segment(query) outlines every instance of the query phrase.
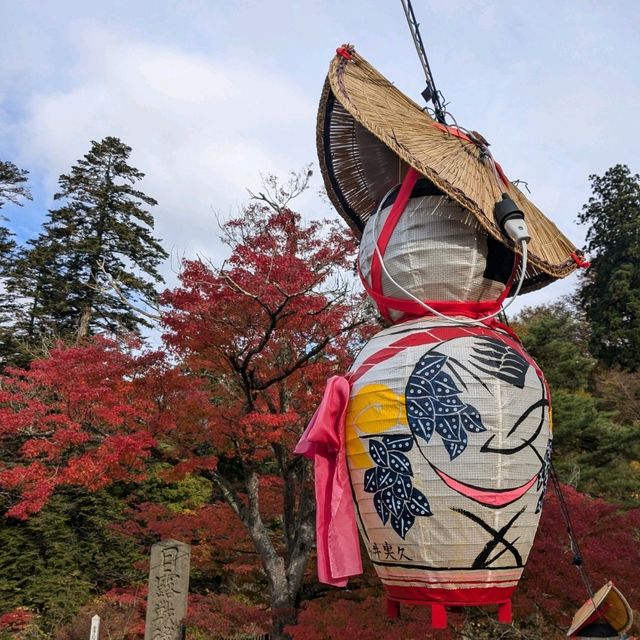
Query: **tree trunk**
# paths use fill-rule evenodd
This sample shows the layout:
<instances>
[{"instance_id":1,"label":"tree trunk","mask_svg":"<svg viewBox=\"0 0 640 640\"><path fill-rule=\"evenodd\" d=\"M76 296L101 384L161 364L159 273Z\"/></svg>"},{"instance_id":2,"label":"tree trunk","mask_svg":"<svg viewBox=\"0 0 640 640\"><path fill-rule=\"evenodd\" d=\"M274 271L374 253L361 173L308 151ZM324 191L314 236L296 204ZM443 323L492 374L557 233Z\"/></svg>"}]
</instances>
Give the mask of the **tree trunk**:
<instances>
[{"instance_id":1,"label":"tree trunk","mask_svg":"<svg viewBox=\"0 0 640 640\"><path fill-rule=\"evenodd\" d=\"M290 636L284 630L287 625L296 625L304 577L304 572L309 557L314 535L313 521L301 523L297 538L297 543L285 566L284 560L274 573L268 572L270 586L272 621L270 636L272 640L289 640Z\"/></svg>"},{"instance_id":2,"label":"tree trunk","mask_svg":"<svg viewBox=\"0 0 640 640\"><path fill-rule=\"evenodd\" d=\"M77 332L77 340L79 341L89 335L89 326L92 314L92 310L90 306L89 306L82 309Z\"/></svg>"},{"instance_id":3,"label":"tree trunk","mask_svg":"<svg viewBox=\"0 0 640 640\"><path fill-rule=\"evenodd\" d=\"M291 547L286 559L278 554L271 539L269 531L261 517L259 509L259 485L257 472L248 469L245 485L248 504L245 508L231 487L219 476L214 475L213 479L223 491L225 499L236 513L249 533L261 561L268 580L272 620L270 635L271 640L290 640L290 636L285 631L285 627L296 623L305 569L313 542L314 530L314 513L305 511L304 516L298 525L294 543Z\"/></svg>"},{"instance_id":4,"label":"tree trunk","mask_svg":"<svg viewBox=\"0 0 640 640\"><path fill-rule=\"evenodd\" d=\"M99 210L99 217L96 229L95 242L96 248L90 258L89 265L89 276L85 286L88 290L82 309L78 325L77 336L78 341L89 336L90 324L94 310L93 308L96 295L95 291L97 286L98 280L97 276L99 265L103 255L103 245L105 230L107 224L107 220L111 211L111 205L110 201L113 184L111 175L112 163L112 158L110 157L106 165L103 187L105 191L98 206Z\"/></svg>"},{"instance_id":5,"label":"tree trunk","mask_svg":"<svg viewBox=\"0 0 640 640\"><path fill-rule=\"evenodd\" d=\"M272 597L271 602L271 611L272 619L269 637L272 640L291 640L291 636L284 629L290 625L296 624L297 620L298 610L295 602L291 602L290 597Z\"/></svg>"},{"instance_id":6,"label":"tree trunk","mask_svg":"<svg viewBox=\"0 0 640 640\"><path fill-rule=\"evenodd\" d=\"M277 554L269 537L268 531L261 520L252 522L248 528L262 563L268 579L272 621L270 636L271 640L290 640L290 637L284 630L287 625L294 624L297 618L297 602L301 588L301 584L291 584L288 578L284 558Z\"/></svg>"}]
</instances>

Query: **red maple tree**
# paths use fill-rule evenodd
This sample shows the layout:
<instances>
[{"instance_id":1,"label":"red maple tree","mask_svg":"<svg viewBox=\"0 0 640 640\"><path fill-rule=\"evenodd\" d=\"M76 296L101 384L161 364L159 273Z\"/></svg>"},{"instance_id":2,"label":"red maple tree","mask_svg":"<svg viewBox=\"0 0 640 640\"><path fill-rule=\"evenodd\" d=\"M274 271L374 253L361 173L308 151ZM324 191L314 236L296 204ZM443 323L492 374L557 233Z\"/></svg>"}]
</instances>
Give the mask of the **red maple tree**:
<instances>
[{"instance_id":1,"label":"red maple tree","mask_svg":"<svg viewBox=\"0 0 640 640\"><path fill-rule=\"evenodd\" d=\"M191 421L194 439L186 449L183 429L175 431L175 448L192 465L194 452L214 455L217 462L201 472L209 478L236 515L251 540L267 578L273 623L271 637L284 637L283 627L295 619L306 566L314 539L314 504L309 465L292 451L319 400L326 378L349 367L354 347L364 339L361 303L352 296L348 278L340 277L353 263L355 244L352 237L335 223L307 222L289 208L289 202L305 188L308 176L295 176L286 188L269 177L265 182L266 192L254 197L242 216L223 225L224 239L231 249L231 256L219 270L201 261L187 261L182 268L181 286L163 297L169 310L164 317L165 340L181 364L185 377L206 393L213 411L204 423ZM278 489L265 494L267 487Z\"/></svg>"},{"instance_id":2,"label":"red maple tree","mask_svg":"<svg viewBox=\"0 0 640 640\"><path fill-rule=\"evenodd\" d=\"M117 481L143 481L148 463L167 463L166 480L177 480L189 473L200 473L218 489L212 500L222 500L229 506L225 512L212 505L200 519L215 513L228 520L230 513L245 533L266 575L273 620L272 637L282 637L284 625L294 621L314 534L314 503L308 463L291 453L319 400L326 378L348 368L354 349L367 337L361 301L351 291L355 243L351 235L336 223L306 222L288 206L305 188L310 174L302 174L283 187L272 176L265 179L265 193L257 194L239 217L221 226L231 255L221 269L201 261L185 261L178 289L164 294L165 353L140 351L141 345L120 345L102 337L74 346L58 345L46 358L33 362L29 371L11 370L0 380L0 487L10 499L6 515L23 519L42 508L58 485L78 485L93 491ZM176 519L164 528L158 511L156 535L176 528Z\"/></svg>"},{"instance_id":3,"label":"red maple tree","mask_svg":"<svg viewBox=\"0 0 640 640\"><path fill-rule=\"evenodd\" d=\"M6 516L23 520L42 509L56 487L62 485L75 485L94 491L121 479L140 479L144 477L145 463L155 443L153 428L159 417L158 409L149 396L144 381L146 375L162 358L155 353L135 354L137 344L121 345L105 338L97 338L91 343L68 347L61 344L51 350L49 357L34 361L29 370L10 369L0 380L0 485L7 505Z\"/></svg>"}]
</instances>

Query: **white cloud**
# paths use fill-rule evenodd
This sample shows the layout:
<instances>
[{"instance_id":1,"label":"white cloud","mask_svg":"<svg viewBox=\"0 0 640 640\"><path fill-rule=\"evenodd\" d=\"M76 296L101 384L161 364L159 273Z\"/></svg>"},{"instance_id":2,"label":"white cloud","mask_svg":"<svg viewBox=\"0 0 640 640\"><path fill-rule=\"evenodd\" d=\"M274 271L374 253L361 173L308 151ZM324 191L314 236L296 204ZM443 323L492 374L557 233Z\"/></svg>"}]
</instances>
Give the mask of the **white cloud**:
<instances>
[{"instance_id":1,"label":"white cloud","mask_svg":"<svg viewBox=\"0 0 640 640\"><path fill-rule=\"evenodd\" d=\"M0 42L0 141L5 155L32 171L36 218L55 189L57 178L88 150L90 140L116 134L135 149L131 162L147 174L142 189L159 200L157 231L169 249L217 256L215 211L225 215L246 197L245 187L257 188L261 170L282 174L315 160L314 137L316 103L334 46L347 40L402 89L417 100L424 79L399 4L355 0L346 4L337 0L293 0L213 2L209 0L186 0L182 3L125 2L92 3L70 0L48 3L26 0L8 5L0 21L6 29ZM541 0L532 11L531 3L426 0L415 7L436 80L461 124L483 132L509 177L526 179L532 187L532 199L579 245L585 230L573 223L589 192L588 176L623 161L636 172L640 133L633 125L640 103L638 66L640 10L632 0L611 5L590 0ZM299 203L303 211L330 216L333 212L310 195ZM538 295L552 298L569 285L559 283L522 299L529 303ZM23 236L35 231L36 222L27 231L28 206L15 221Z\"/></svg>"},{"instance_id":2,"label":"white cloud","mask_svg":"<svg viewBox=\"0 0 640 640\"><path fill-rule=\"evenodd\" d=\"M77 25L75 66L68 89L33 94L18 133L25 165L41 170L52 190L57 177L88 151L90 141L114 134L133 147L132 163L148 175L140 187L160 202L155 212L157 234L168 248L180 253L214 255L218 248L216 210L224 215L246 194L245 187L257 185L259 171L283 173L313 158L312 136L307 146L296 143L313 125L316 105L298 91L288 78L239 59L220 60L167 47L129 40L108 29L86 24Z\"/></svg>"}]
</instances>

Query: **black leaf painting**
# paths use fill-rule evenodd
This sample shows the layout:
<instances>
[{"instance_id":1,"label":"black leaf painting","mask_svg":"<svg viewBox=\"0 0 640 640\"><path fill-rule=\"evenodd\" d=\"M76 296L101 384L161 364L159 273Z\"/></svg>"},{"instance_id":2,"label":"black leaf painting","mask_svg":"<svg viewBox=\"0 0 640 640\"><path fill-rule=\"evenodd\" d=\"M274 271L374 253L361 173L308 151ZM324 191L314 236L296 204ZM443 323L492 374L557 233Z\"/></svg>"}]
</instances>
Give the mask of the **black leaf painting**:
<instances>
[{"instance_id":1,"label":"black leaf painting","mask_svg":"<svg viewBox=\"0 0 640 640\"><path fill-rule=\"evenodd\" d=\"M434 431L440 435L451 460L455 459L466 449L468 441L467 431L474 433L486 431L479 412L475 407L464 402L460 397L461 392L452 376L447 370L450 366L449 357L432 350L423 356L415 366L405 390L407 419L413 435L429 443Z\"/></svg>"},{"instance_id":2,"label":"black leaf painting","mask_svg":"<svg viewBox=\"0 0 640 640\"><path fill-rule=\"evenodd\" d=\"M377 466L366 470L364 477L364 491L374 494L373 502L376 510L383 524L389 522L396 533L403 539L414 524L416 516L432 516L427 497L412 485L413 471L409 460L405 453L411 450L414 441L412 435L388 435L379 440L369 439L369 454Z\"/></svg>"},{"instance_id":3,"label":"black leaf painting","mask_svg":"<svg viewBox=\"0 0 640 640\"><path fill-rule=\"evenodd\" d=\"M481 338L474 346L470 361L477 369L522 389L525 383L526 374L530 366L522 356L503 342L492 338Z\"/></svg>"},{"instance_id":4,"label":"black leaf painting","mask_svg":"<svg viewBox=\"0 0 640 640\"><path fill-rule=\"evenodd\" d=\"M543 462L539 474L538 474L536 490L540 491L535 511L535 513L539 513L542 509L545 494L550 470L551 463L552 441L553 440L549 439L547 445Z\"/></svg>"}]
</instances>

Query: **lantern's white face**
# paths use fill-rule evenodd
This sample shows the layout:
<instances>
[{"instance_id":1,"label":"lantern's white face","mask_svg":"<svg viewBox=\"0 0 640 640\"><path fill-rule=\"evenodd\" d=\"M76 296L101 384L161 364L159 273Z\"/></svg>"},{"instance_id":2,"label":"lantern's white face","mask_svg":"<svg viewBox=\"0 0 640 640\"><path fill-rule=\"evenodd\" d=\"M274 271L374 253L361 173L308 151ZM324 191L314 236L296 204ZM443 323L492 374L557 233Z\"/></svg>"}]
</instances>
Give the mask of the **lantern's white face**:
<instances>
[{"instance_id":1,"label":"lantern's white face","mask_svg":"<svg viewBox=\"0 0 640 640\"><path fill-rule=\"evenodd\" d=\"M522 347L502 334L484 327L443 325L421 320L386 329L370 341L351 368L352 390L347 420L347 454L360 525L372 560L384 584L453 588L515 585L529 552L538 522L550 456L549 401L546 385L537 367Z\"/></svg>"}]
</instances>

